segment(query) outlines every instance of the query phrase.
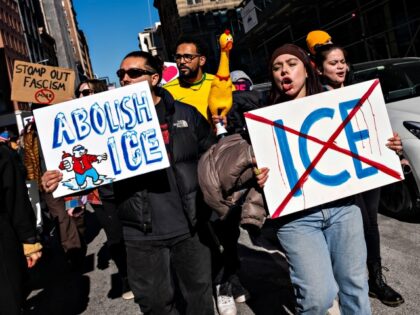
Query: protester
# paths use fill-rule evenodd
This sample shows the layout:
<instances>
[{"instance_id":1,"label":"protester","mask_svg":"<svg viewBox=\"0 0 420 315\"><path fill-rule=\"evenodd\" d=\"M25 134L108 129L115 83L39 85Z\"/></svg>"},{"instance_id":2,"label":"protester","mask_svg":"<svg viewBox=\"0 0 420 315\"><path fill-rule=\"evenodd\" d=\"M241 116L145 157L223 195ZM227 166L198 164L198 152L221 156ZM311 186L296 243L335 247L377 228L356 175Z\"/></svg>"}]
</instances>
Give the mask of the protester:
<instances>
[{"instance_id":1,"label":"protester","mask_svg":"<svg viewBox=\"0 0 420 315\"><path fill-rule=\"evenodd\" d=\"M86 194L79 194L72 196L64 197L66 210L68 215L74 217L81 216L88 202L95 211L95 213L101 226L104 230L107 238L107 244L111 258L113 259L116 265L122 281L122 298L126 300L135 298L128 284L126 254L122 231L122 225L118 217L112 185L111 184L101 186L97 189L90 191ZM97 79L89 79L80 83L77 87L75 93L76 97L81 98L108 90L106 83ZM43 174L42 181L45 191L52 192L57 188L58 182L62 180L62 175L60 171L47 171ZM53 186L52 181L58 181ZM47 187L47 182L50 185Z\"/></svg>"},{"instance_id":2,"label":"protester","mask_svg":"<svg viewBox=\"0 0 420 315\"><path fill-rule=\"evenodd\" d=\"M23 134L24 152L24 162L27 172L27 180L33 180L37 182L41 197L45 202L52 218L57 220L61 245L64 251L68 265L71 270L75 270L79 269L83 262L86 251L86 245L83 239L84 228L83 217L72 217L68 216L65 210L65 202L63 197L54 198L51 192L44 191L42 180L42 174L46 171L37 131L35 122L32 121L25 126Z\"/></svg>"},{"instance_id":3,"label":"protester","mask_svg":"<svg viewBox=\"0 0 420 315\"><path fill-rule=\"evenodd\" d=\"M210 91L211 83L214 78L214 75L204 72L203 69L206 63L206 49L203 43L192 38L184 37L179 40L176 45L176 52L174 56L179 72L179 77L176 79L167 83L164 88L170 92L174 98L174 99L193 106L210 122L210 116L208 109L208 98Z\"/></svg>"},{"instance_id":4,"label":"protester","mask_svg":"<svg viewBox=\"0 0 420 315\"><path fill-rule=\"evenodd\" d=\"M240 263L238 255L237 242L240 234L239 225L246 227L250 230L260 229L264 222L266 216L261 193L256 191L256 182L252 170L253 166L252 161L251 148L245 126L244 112L255 109L262 106L258 92L251 91L252 87L252 80L242 71L232 71L231 76L232 82L237 87L233 94L233 105L226 118L219 115L212 115L214 125L220 121L225 121L228 132L233 135L222 139L205 153L199 161L199 182L206 202L217 214L219 219L213 221L213 226L217 240L223 248L223 252L217 249L212 252L212 257L214 278L213 283L216 289L217 306L220 315L229 315L237 313L235 301L241 303L250 298L250 294L241 284L238 274Z\"/></svg>"},{"instance_id":5,"label":"protester","mask_svg":"<svg viewBox=\"0 0 420 315\"><path fill-rule=\"evenodd\" d=\"M380 238L377 215L379 206L380 196L380 187L358 195L356 199L357 205L361 208L364 226L364 232L367 248L367 263L369 274L369 295L378 299L387 306L398 306L405 302L403 297L386 283L385 279L382 273L382 268L380 250ZM331 43L324 45L318 45L315 51L315 55L316 65L321 77L325 91L340 88L347 85L349 69L347 61L347 54L345 50L339 46ZM402 157L402 148L401 141L398 134L388 140L398 145L393 149Z\"/></svg>"},{"instance_id":6,"label":"protester","mask_svg":"<svg viewBox=\"0 0 420 315\"><path fill-rule=\"evenodd\" d=\"M24 301L23 282L26 268L32 268L41 256L42 245L37 241L35 220L34 213L29 198L23 175L19 170L19 166L14 158L10 149L5 142L0 141L0 211L0 314L11 315L23 313L21 309ZM5 134L1 133L0 138L4 138Z\"/></svg>"},{"instance_id":7,"label":"protester","mask_svg":"<svg viewBox=\"0 0 420 315\"><path fill-rule=\"evenodd\" d=\"M371 314L365 268L366 258L366 247L363 235L362 219L361 214L354 202L354 197L348 197L309 209L277 219L279 225L277 236L285 252L289 265L290 275L297 299L297 306L296 313L301 314L326 314L338 292L341 314ZM271 103L275 104L315 94L323 90L308 56L304 50L292 44L286 44L273 51L270 63L270 76L272 84L270 96ZM259 175L260 182L267 178L267 172Z\"/></svg>"},{"instance_id":8,"label":"protester","mask_svg":"<svg viewBox=\"0 0 420 315\"><path fill-rule=\"evenodd\" d=\"M320 46L328 44L332 44L332 40L330 35L326 32L321 30L315 30L310 32L309 32L306 39L307 46L309 51L312 56L316 56L316 51Z\"/></svg>"},{"instance_id":9,"label":"protester","mask_svg":"<svg viewBox=\"0 0 420 315\"><path fill-rule=\"evenodd\" d=\"M325 314L338 293L341 313L348 314L371 314L368 296L368 288L365 268L366 260L366 247L362 229L362 216L355 203L355 196L351 196L278 219L279 227L277 235L288 259L291 278L297 298L297 313ZM271 103L275 104L319 93L322 89L317 76L308 56L305 51L292 44L286 44L275 50L272 56L270 64L270 73L272 85L270 97ZM394 150L401 145L395 139L386 143L389 148ZM258 176L260 182L264 182L268 176L267 173Z\"/></svg>"},{"instance_id":10,"label":"protester","mask_svg":"<svg viewBox=\"0 0 420 315\"><path fill-rule=\"evenodd\" d=\"M128 54L123 60L117 73L122 86L144 81L149 84L163 134L167 135L165 143L171 163L169 168L134 177L114 184L115 195L123 227L127 254L129 281L135 296L135 300L145 314L178 314L173 297L178 289L186 302L185 315L214 314L212 297L210 255L209 250L199 241L199 234L202 224L199 219L205 206L199 196L199 189L197 181L197 164L200 155L207 150L214 141L210 126L195 108L174 100L167 90L158 87L162 74L163 62L146 52L135 51ZM175 274L179 285L174 288L174 278Z\"/></svg>"},{"instance_id":11,"label":"protester","mask_svg":"<svg viewBox=\"0 0 420 315\"><path fill-rule=\"evenodd\" d=\"M245 120L243 115L244 113L254 109L260 108L266 105L266 101L263 97L263 95L253 89L253 83L250 77L244 72L240 70L231 71L231 80L235 87L235 91L232 92L233 100L233 105L227 116L226 129L230 134L243 132L246 128ZM212 117L214 123L224 118L220 117Z\"/></svg>"}]
</instances>

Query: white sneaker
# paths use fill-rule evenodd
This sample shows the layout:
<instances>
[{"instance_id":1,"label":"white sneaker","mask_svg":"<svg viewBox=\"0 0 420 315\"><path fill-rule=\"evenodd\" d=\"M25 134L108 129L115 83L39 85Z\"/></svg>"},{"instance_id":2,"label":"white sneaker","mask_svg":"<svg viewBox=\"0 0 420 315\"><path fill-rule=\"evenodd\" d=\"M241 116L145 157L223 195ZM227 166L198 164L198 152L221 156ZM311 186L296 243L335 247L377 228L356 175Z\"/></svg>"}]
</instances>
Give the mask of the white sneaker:
<instances>
[{"instance_id":1,"label":"white sneaker","mask_svg":"<svg viewBox=\"0 0 420 315\"><path fill-rule=\"evenodd\" d=\"M221 284L216 286L217 298L217 305L218 311L220 315L237 315L237 310L236 306L235 301L232 295L229 295L229 294L228 290L223 290L223 284L221 289Z\"/></svg>"},{"instance_id":2,"label":"white sneaker","mask_svg":"<svg viewBox=\"0 0 420 315\"><path fill-rule=\"evenodd\" d=\"M129 292L124 292L122 295L122 299L127 300L129 300L134 299L134 295L132 291L127 291Z\"/></svg>"}]
</instances>

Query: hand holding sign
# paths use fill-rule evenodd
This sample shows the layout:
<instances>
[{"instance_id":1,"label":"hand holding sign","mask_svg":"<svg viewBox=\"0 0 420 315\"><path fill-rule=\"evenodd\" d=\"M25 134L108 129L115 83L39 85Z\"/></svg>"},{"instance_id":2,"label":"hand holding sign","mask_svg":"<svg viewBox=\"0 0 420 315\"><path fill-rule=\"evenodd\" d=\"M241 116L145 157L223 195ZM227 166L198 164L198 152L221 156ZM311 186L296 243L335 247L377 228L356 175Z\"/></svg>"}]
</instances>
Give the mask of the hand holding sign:
<instances>
[{"instance_id":1,"label":"hand holding sign","mask_svg":"<svg viewBox=\"0 0 420 315\"><path fill-rule=\"evenodd\" d=\"M169 163L157 115L147 81L100 93L91 95L53 106L41 108L34 111L35 118L47 169L63 169L63 179L54 192L54 197L62 196L104 184L168 167ZM51 192L55 184L46 182L46 190Z\"/></svg>"},{"instance_id":2,"label":"hand holding sign","mask_svg":"<svg viewBox=\"0 0 420 315\"><path fill-rule=\"evenodd\" d=\"M403 178L400 162L396 154L386 148L388 139L394 139L389 147L395 150L400 149L400 142L396 136L390 137L392 132L378 81L371 81L328 92L327 92L256 110L245 114L252 144L258 164L270 168L270 176L266 182L264 190L270 214L275 217L288 214L398 181Z\"/></svg>"}]
</instances>

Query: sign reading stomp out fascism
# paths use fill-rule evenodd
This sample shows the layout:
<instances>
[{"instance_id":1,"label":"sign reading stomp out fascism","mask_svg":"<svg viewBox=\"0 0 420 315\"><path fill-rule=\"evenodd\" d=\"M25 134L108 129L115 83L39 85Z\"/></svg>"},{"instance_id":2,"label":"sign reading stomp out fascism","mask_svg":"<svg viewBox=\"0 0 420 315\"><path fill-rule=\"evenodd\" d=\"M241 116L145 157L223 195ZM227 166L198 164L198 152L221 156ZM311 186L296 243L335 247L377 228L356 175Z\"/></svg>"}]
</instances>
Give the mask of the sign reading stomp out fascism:
<instances>
[{"instance_id":1,"label":"sign reading stomp out fascism","mask_svg":"<svg viewBox=\"0 0 420 315\"><path fill-rule=\"evenodd\" d=\"M395 152L386 147L387 141L393 134L378 80L373 80L343 88L252 111L245 114L246 121L258 166L270 168L269 177L264 188L265 195L271 217L276 218L375 188L403 179L403 174L399 158Z\"/></svg>"},{"instance_id":2,"label":"sign reading stomp out fascism","mask_svg":"<svg viewBox=\"0 0 420 315\"><path fill-rule=\"evenodd\" d=\"M64 178L53 195L57 197L153 171L169 167L169 162L158 119L147 81L135 84L35 110L34 115L46 164L48 170L60 169Z\"/></svg>"},{"instance_id":3,"label":"sign reading stomp out fascism","mask_svg":"<svg viewBox=\"0 0 420 315\"><path fill-rule=\"evenodd\" d=\"M64 68L48 66L16 60L14 65L14 69L11 99L15 101L37 103L46 105L59 103L71 99L74 93L74 88L75 74L73 70Z\"/></svg>"}]
</instances>

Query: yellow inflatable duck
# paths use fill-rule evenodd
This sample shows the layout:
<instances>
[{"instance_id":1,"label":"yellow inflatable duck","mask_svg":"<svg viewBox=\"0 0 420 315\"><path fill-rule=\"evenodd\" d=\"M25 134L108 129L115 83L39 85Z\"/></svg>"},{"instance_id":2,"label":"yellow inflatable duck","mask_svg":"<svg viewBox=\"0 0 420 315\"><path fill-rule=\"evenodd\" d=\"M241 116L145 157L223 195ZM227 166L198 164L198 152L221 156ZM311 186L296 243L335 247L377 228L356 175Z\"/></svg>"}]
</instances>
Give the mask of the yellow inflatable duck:
<instances>
[{"instance_id":1,"label":"yellow inflatable duck","mask_svg":"<svg viewBox=\"0 0 420 315\"><path fill-rule=\"evenodd\" d=\"M219 67L217 72L211 84L211 87L208 99L208 103L211 114L214 115L226 116L232 106L233 101L232 96L232 82L230 77L229 62L229 53L233 46L233 38L228 29L219 37L220 50L221 50Z\"/></svg>"}]
</instances>

